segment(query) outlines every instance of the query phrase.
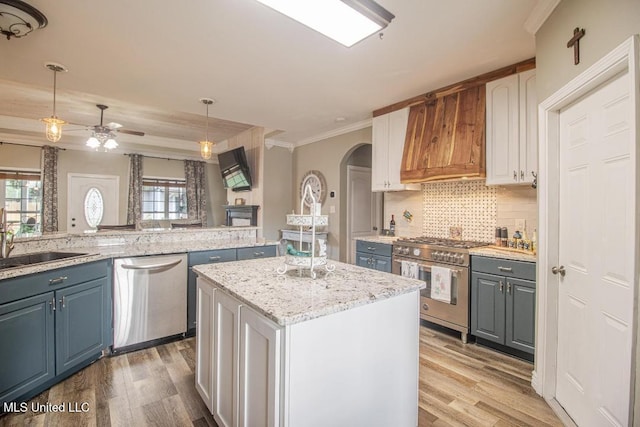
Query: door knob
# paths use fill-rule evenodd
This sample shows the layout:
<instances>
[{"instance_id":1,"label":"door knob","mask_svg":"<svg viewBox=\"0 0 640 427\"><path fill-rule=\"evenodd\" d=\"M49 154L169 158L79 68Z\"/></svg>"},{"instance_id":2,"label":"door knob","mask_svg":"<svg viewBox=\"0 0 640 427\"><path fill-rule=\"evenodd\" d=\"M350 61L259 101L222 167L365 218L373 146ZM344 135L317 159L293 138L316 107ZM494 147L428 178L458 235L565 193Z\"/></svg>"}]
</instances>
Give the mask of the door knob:
<instances>
[{"instance_id":1,"label":"door knob","mask_svg":"<svg viewBox=\"0 0 640 427\"><path fill-rule=\"evenodd\" d=\"M559 274L562 276L560 277L564 277L566 273L564 266L560 265L562 266L558 267L554 266L552 269L552 272L554 275Z\"/></svg>"}]
</instances>

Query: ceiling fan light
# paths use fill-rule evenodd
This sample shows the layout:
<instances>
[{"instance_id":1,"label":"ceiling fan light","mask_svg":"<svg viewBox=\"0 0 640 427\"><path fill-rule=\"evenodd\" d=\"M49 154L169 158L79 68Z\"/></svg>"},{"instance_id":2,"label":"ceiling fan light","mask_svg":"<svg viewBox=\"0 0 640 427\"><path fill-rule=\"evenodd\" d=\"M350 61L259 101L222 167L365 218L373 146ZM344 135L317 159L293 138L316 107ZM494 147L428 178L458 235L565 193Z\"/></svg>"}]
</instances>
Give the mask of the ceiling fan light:
<instances>
[{"instance_id":1,"label":"ceiling fan light","mask_svg":"<svg viewBox=\"0 0 640 427\"><path fill-rule=\"evenodd\" d=\"M96 149L100 147L100 143L98 139L93 136L89 138L86 143L87 146L93 149Z\"/></svg>"},{"instance_id":2,"label":"ceiling fan light","mask_svg":"<svg viewBox=\"0 0 640 427\"><path fill-rule=\"evenodd\" d=\"M109 138L104 144L104 148L107 150L111 150L117 148L118 146L118 144L115 139L111 138Z\"/></svg>"},{"instance_id":3,"label":"ceiling fan light","mask_svg":"<svg viewBox=\"0 0 640 427\"><path fill-rule=\"evenodd\" d=\"M45 133L47 140L53 142L57 142L61 139L62 131L62 127L66 122L54 116L46 118L42 119L42 120L46 125Z\"/></svg>"},{"instance_id":4,"label":"ceiling fan light","mask_svg":"<svg viewBox=\"0 0 640 427\"><path fill-rule=\"evenodd\" d=\"M201 156L204 160L207 160L211 158L212 152L213 142L206 140L199 142L200 146L200 150Z\"/></svg>"}]
</instances>

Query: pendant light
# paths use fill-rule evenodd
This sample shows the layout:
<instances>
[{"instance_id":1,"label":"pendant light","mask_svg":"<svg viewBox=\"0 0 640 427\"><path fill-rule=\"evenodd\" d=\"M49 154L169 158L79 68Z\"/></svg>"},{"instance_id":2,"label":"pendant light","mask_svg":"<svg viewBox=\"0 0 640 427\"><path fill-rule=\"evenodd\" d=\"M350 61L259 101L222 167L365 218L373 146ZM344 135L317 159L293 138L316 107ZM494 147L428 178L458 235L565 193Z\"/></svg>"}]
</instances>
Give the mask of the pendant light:
<instances>
[{"instance_id":1,"label":"pendant light","mask_svg":"<svg viewBox=\"0 0 640 427\"><path fill-rule=\"evenodd\" d=\"M46 63L45 67L54 72L53 102L53 113L51 117L41 119L46 125L46 139L52 142L57 142L60 140L62 133L62 126L67 123L56 116L56 85L57 81L56 77L58 72L64 72L68 71L63 65L52 63Z\"/></svg>"},{"instance_id":2,"label":"pendant light","mask_svg":"<svg viewBox=\"0 0 640 427\"><path fill-rule=\"evenodd\" d=\"M206 105L206 115L207 119L206 124L206 129L205 140L199 142L200 146L200 150L201 156L204 160L210 159L212 154L212 150L214 143L208 140L208 129L209 109L209 105L213 104L215 100L208 98L201 98L199 101Z\"/></svg>"}]
</instances>

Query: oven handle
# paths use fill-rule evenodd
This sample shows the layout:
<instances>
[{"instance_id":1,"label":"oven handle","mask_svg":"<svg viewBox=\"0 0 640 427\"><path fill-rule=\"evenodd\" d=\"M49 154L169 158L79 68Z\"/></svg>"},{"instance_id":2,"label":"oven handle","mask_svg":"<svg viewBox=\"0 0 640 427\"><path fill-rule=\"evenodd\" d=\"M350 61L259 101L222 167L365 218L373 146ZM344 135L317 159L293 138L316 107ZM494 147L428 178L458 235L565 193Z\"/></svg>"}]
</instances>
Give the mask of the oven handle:
<instances>
[{"instance_id":1,"label":"oven handle","mask_svg":"<svg viewBox=\"0 0 640 427\"><path fill-rule=\"evenodd\" d=\"M417 264L420 270L430 272L432 266L424 264L419 264L420 263ZM452 277L457 277L457 275L462 271L454 269L451 269L452 275ZM394 259L393 258L393 262L400 263L402 262L402 260ZM409 262L413 262L415 261L411 261Z\"/></svg>"}]
</instances>

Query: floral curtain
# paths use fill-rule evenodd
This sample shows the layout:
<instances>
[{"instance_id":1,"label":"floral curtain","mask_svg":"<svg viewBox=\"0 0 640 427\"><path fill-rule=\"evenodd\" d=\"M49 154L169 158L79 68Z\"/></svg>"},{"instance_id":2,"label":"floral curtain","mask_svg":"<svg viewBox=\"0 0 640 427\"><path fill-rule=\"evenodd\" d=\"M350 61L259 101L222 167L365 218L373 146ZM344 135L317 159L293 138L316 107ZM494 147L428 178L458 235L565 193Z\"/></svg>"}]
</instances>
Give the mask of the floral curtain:
<instances>
[{"instance_id":1,"label":"floral curtain","mask_svg":"<svg viewBox=\"0 0 640 427\"><path fill-rule=\"evenodd\" d=\"M205 162L197 161L185 160L185 173L186 183L187 205L188 218L191 220L198 220L202 222L202 227L206 226L206 202L205 179Z\"/></svg>"},{"instance_id":2,"label":"floral curtain","mask_svg":"<svg viewBox=\"0 0 640 427\"><path fill-rule=\"evenodd\" d=\"M58 231L58 199L57 176L58 148L50 146L43 146L42 173L42 229L45 233Z\"/></svg>"},{"instance_id":3,"label":"floral curtain","mask_svg":"<svg viewBox=\"0 0 640 427\"><path fill-rule=\"evenodd\" d=\"M130 163L129 186L128 199L127 224L134 224L138 226L142 218L142 196L143 174L143 156L139 154L130 154Z\"/></svg>"}]
</instances>

